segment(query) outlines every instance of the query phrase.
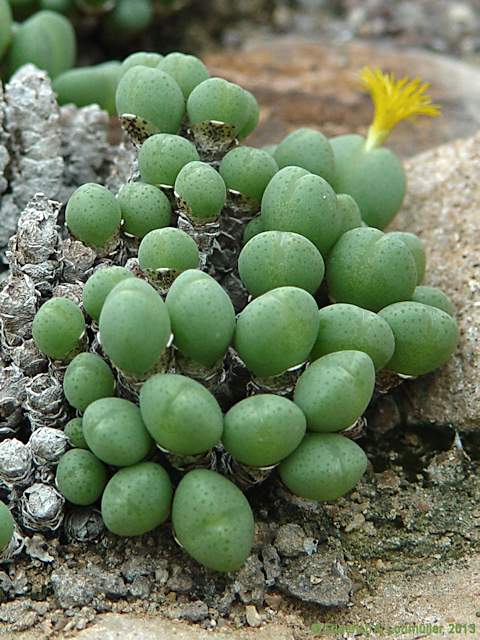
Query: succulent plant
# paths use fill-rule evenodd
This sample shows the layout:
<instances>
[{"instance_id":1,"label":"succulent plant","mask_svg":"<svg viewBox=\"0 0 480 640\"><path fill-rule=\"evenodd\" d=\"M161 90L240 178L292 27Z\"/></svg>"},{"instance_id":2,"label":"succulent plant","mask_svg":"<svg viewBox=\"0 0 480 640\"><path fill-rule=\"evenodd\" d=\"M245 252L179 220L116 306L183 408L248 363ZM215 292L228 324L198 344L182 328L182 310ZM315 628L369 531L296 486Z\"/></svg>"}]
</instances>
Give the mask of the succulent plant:
<instances>
[{"instance_id":1,"label":"succulent plant","mask_svg":"<svg viewBox=\"0 0 480 640\"><path fill-rule=\"evenodd\" d=\"M270 290L285 286L292 286L302 288L312 294L316 292L322 282L325 270L324 262L321 255L315 245L306 238L296 233L279 231L260 232L247 242L240 254L238 261L238 267L241 280L251 295L256 297Z\"/></svg>"},{"instance_id":2,"label":"succulent plant","mask_svg":"<svg viewBox=\"0 0 480 640\"><path fill-rule=\"evenodd\" d=\"M63 388L65 396L71 406L82 412L93 402L98 399L112 396L115 388L115 380L112 371L104 360L99 356L93 353L84 352L77 355L69 364L65 372L63 383Z\"/></svg>"},{"instance_id":3,"label":"succulent plant","mask_svg":"<svg viewBox=\"0 0 480 640\"><path fill-rule=\"evenodd\" d=\"M96 65L69 69L56 76L53 83L53 87L60 105L72 103L80 107L95 103L112 115L116 113L115 98L116 90L122 71L122 67L119 62L113 61Z\"/></svg>"},{"instance_id":4,"label":"succulent plant","mask_svg":"<svg viewBox=\"0 0 480 640\"><path fill-rule=\"evenodd\" d=\"M136 404L127 400L120 398L103 397L89 404L83 416L82 423L82 429L85 440L89 448L98 459L112 466L123 467L132 465L144 460L152 447L152 441L143 422L140 410Z\"/></svg>"},{"instance_id":5,"label":"succulent plant","mask_svg":"<svg viewBox=\"0 0 480 640\"><path fill-rule=\"evenodd\" d=\"M380 311L379 315L387 321L391 328L395 338L395 352L386 366L391 370L403 375L414 376L425 374L442 366L452 356L458 341L458 328L455 319L447 313L436 307L417 302L406 301L390 305Z\"/></svg>"},{"instance_id":6,"label":"succulent plant","mask_svg":"<svg viewBox=\"0 0 480 640\"><path fill-rule=\"evenodd\" d=\"M330 297L336 302L350 303L374 311L378 311L389 304L410 299L416 286L418 276L414 256L404 241L374 228L355 228L343 234L330 253L327 262L327 281Z\"/></svg>"},{"instance_id":7,"label":"succulent plant","mask_svg":"<svg viewBox=\"0 0 480 640\"><path fill-rule=\"evenodd\" d=\"M14 529L14 520L12 515L6 504L0 501L0 551L3 551L8 545L13 535Z\"/></svg>"},{"instance_id":8,"label":"succulent plant","mask_svg":"<svg viewBox=\"0 0 480 640\"><path fill-rule=\"evenodd\" d=\"M120 206L124 232L138 238L142 238L152 231L158 229L169 226L171 222L172 212L171 204L167 197L158 189L149 184L144 184L140 182L132 182L123 186L118 193L118 202Z\"/></svg>"},{"instance_id":9,"label":"succulent plant","mask_svg":"<svg viewBox=\"0 0 480 640\"><path fill-rule=\"evenodd\" d=\"M226 478L212 471L198 469L189 472L180 482L175 492L172 508L172 522L177 539L190 555L206 567L224 572L233 571L240 568L248 556L253 543L254 521L252 512L247 500L239 488Z\"/></svg>"},{"instance_id":10,"label":"succulent plant","mask_svg":"<svg viewBox=\"0 0 480 640\"><path fill-rule=\"evenodd\" d=\"M24 22L14 31L6 61L8 71L10 75L23 65L30 62L47 71L51 78L54 78L64 71L71 68L74 64L76 55L76 42L74 30L70 22L60 14L52 11L39 11Z\"/></svg>"},{"instance_id":11,"label":"succulent plant","mask_svg":"<svg viewBox=\"0 0 480 640\"><path fill-rule=\"evenodd\" d=\"M273 155L280 169L289 166L297 166L302 168L325 179L327 182L331 183L334 177L335 167L333 150L328 140L321 132L306 128L300 128L287 135L275 149Z\"/></svg>"},{"instance_id":12,"label":"succulent plant","mask_svg":"<svg viewBox=\"0 0 480 640\"><path fill-rule=\"evenodd\" d=\"M12 16L10 6L7 0L0 0L0 59L2 58L9 45L12 37Z\"/></svg>"},{"instance_id":13,"label":"succulent plant","mask_svg":"<svg viewBox=\"0 0 480 640\"><path fill-rule=\"evenodd\" d=\"M193 455L203 453L214 446L220 441L223 431L223 415L215 398L207 389L198 382L182 375L172 374L157 374L149 379L142 387L140 395L140 408L143 419L150 434L159 446L169 452L182 455Z\"/></svg>"},{"instance_id":14,"label":"succulent plant","mask_svg":"<svg viewBox=\"0 0 480 640\"><path fill-rule=\"evenodd\" d=\"M289 489L296 495L313 500L334 500L345 494L355 485L365 472L367 465L367 458L362 449L352 440L339 434L329 433L309 433L295 451L280 464L279 473L282 480Z\"/></svg>"},{"instance_id":15,"label":"succulent plant","mask_svg":"<svg viewBox=\"0 0 480 640\"><path fill-rule=\"evenodd\" d=\"M71 449L62 458L57 466L56 475L56 485L66 499L73 504L84 506L95 503L101 496L107 481L107 470L104 464L97 459L93 453L84 449Z\"/></svg>"},{"instance_id":16,"label":"succulent plant","mask_svg":"<svg viewBox=\"0 0 480 640\"><path fill-rule=\"evenodd\" d=\"M167 473L159 464L152 462L141 462L141 463L126 467L116 472L108 482L102 497L101 506L102 517L107 528L114 533L121 536L133 536L140 535L154 529L164 522L169 517L172 494L172 486Z\"/></svg>"},{"instance_id":17,"label":"succulent plant","mask_svg":"<svg viewBox=\"0 0 480 640\"><path fill-rule=\"evenodd\" d=\"M123 124L136 149L121 146L126 157L132 157L131 173L117 164L105 187L89 181L71 193L62 222L60 205L38 194L26 209L8 254L12 270L0 292L0 359L9 396L16 398L0 418L0 484L10 499L4 510L0 504L0 550L12 537L11 512L18 515L20 527L30 531L64 531L70 540L88 540L100 536L104 525L114 535L137 536L156 529L169 518L174 488L165 467L171 469L175 487L171 517L175 538L188 554L209 569L235 572L247 560L253 546L254 520L244 490L276 473L292 494L311 500L335 500L356 486L368 464L363 450L352 439L369 403L375 401L376 372L396 378L425 374L446 362L456 346L458 332L450 300L439 289L420 285L425 271L425 255L420 240L411 233L383 232L366 224L383 226L401 200L403 170L390 152L378 146L384 139L378 119L367 140L356 138L330 142L318 131L299 129L273 149L261 150L239 144L257 126L258 106L252 93L220 78L210 78L200 59L177 53L164 57L146 51L131 55L122 64L78 70L57 76L56 87L62 101L101 98L110 109L117 80L115 102ZM131 7L120 7L126 30L135 29ZM88 3L93 11L107 9L103 3Z\"/></svg>"},{"instance_id":18,"label":"succulent plant","mask_svg":"<svg viewBox=\"0 0 480 640\"><path fill-rule=\"evenodd\" d=\"M328 252L337 240L342 230L337 208L337 198L331 186L321 177L299 167L287 166L276 173L271 180L265 190L262 201L261 214L263 225L265 231L291 231L304 236L312 242L325 257Z\"/></svg>"}]
</instances>

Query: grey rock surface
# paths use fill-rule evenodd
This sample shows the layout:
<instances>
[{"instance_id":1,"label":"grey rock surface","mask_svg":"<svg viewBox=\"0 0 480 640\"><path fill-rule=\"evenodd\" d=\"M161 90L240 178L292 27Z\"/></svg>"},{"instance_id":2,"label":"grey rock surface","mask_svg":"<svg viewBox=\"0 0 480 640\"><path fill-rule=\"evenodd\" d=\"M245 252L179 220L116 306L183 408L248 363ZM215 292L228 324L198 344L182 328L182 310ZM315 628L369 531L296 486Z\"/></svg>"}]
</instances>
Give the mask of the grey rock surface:
<instances>
[{"instance_id":1,"label":"grey rock surface","mask_svg":"<svg viewBox=\"0 0 480 640\"><path fill-rule=\"evenodd\" d=\"M408 193L404 206L394 222L395 228L416 233L421 237L427 251L427 274L425 284L437 286L444 290L454 302L460 330L460 344L454 356L441 370L404 384L402 410L409 422L451 425L460 430L480 430L480 218L479 214L480 196L480 133L470 139L457 141L419 155L407 163Z\"/></svg>"}]
</instances>

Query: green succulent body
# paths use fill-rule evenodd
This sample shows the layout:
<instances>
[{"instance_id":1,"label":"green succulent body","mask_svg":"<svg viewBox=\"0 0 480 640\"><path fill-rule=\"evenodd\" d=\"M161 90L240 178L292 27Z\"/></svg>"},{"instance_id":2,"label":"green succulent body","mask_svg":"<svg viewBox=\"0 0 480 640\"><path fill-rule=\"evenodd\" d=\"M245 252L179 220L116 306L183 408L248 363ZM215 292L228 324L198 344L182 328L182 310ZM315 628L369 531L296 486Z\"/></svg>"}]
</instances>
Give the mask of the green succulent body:
<instances>
[{"instance_id":1,"label":"green succulent body","mask_svg":"<svg viewBox=\"0 0 480 640\"><path fill-rule=\"evenodd\" d=\"M155 290L147 283L136 278L124 280L114 287L105 301L100 316L99 325L101 341L104 351L118 368L127 373L134 375L143 375L154 366L164 351L171 333L170 321L167 309L164 302Z\"/></svg>"},{"instance_id":2,"label":"green succulent body","mask_svg":"<svg viewBox=\"0 0 480 640\"><path fill-rule=\"evenodd\" d=\"M167 226L171 223L172 209L170 202L166 195L161 191L152 185L139 182L132 182L124 185L120 190L118 194L118 201L120 206L123 222L123 231L138 238L142 238L153 230L160 229Z\"/></svg>"},{"instance_id":3,"label":"green succulent body","mask_svg":"<svg viewBox=\"0 0 480 640\"><path fill-rule=\"evenodd\" d=\"M97 104L111 115L115 115L115 98L116 90L120 76L121 66L119 62L113 61L93 66L70 69L58 75L53 82L53 89L57 95L58 103L62 105L72 103L79 107L86 106L93 103Z\"/></svg>"},{"instance_id":4,"label":"green succulent body","mask_svg":"<svg viewBox=\"0 0 480 640\"><path fill-rule=\"evenodd\" d=\"M228 295L220 285L209 275L198 270L186 270L174 282L170 288L166 298L166 303L171 320L175 347L187 357L206 366L211 366L223 357L232 340L235 329L235 312L231 301Z\"/></svg>"},{"instance_id":5,"label":"green succulent body","mask_svg":"<svg viewBox=\"0 0 480 640\"><path fill-rule=\"evenodd\" d=\"M100 398L108 397L113 395L115 387L115 381L111 369L101 357L93 353L85 352L79 354L71 361L66 370L63 383L64 394L69 404L78 410L83 412L91 403Z\"/></svg>"},{"instance_id":6,"label":"green succulent body","mask_svg":"<svg viewBox=\"0 0 480 640\"><path fill-rule=\"evenodd\" d=\"M226 201L226 187L222 177L214 168L205 163L197 161L193 161L184 166L180 171L175 181L175 192L182 200L190 217L202 221L207 221L216 219L219 215Z\"/></svg>"},{"instance_id":7,"label":"green succulent body","mask_svg":"<svg viewBox=\"0 0 480 640\"><path fill-rule=\"evenodd\" d=\"M114 196L106 187L93 183L86 183L77 189L69 199L66 209L66 224L72 235L86 244L96 247L103 248L113 238L120 228L121 218L120 206Z\"/></svg>"},{"instance_id":8,"label":"green succulent body","mask_svg":"<svg viewBox=\"0 0 480 640\"><path fill-rule=\"evenodd\" d=\"M10 44L12 36L12 15L11 11L10 6L7 0L0 0L0 59L2 58L7 49Z\"/></svg>"},{"instance_id":9,"label":"green succulent body","mask_svg":"<svg viewBox=\"0 0 480 640\"><path fill-rule=\"evenodd\" d=\"M209 78L209 72L201 60L194 56L185 54L178 52L173 52L164 57L158 64L158 68L172 76L177 82L181 89L185 99L187 99L195 87Z\"/></svg>"},{"instance_id":10,"label":"green succulent body","mask_svg":"<svg viewBox=\"0 0 480 640\"><path fill-rule=\"evenodd\" d=\"M39 5L41 9L54 11L65 14L71 10L73 6L73 0L40 0Z\"/></svg>"},{"instance_id":11,"label":"green succulent body","mask_svg":"<svg viewBox=\"0 0 480 640\"><path fill-rule=\"evenodd\" d=\"M333 149L335 161L335 176L332 184L337 193L345 193L352 196L358 204L364 221L370 226L382 229L391 221L400 208L406 191L406 178L404 169L400 160L391 150L384 147L367 149L364 138L356 134L337 136L329 141Z\"/></svg>"},{"instance_id":12,"label":"green succulent body","mask_svg":"<svg viewBox=\"0 0 480 640\"><path fill-rule=\"evenodd\" d=\"M311 173L320 176L330 183L333 181L335 171L333 150L327 138L321 132L308 128L300 128L287 135L284 139L277 147L274 153L274 157L280 168L291 166L297 166L305 169Z\"/></svg>"},{"instance_id":13,"label":"green succulent body","mask_svg":"<svg viewBox=\"0 0 480 640\"><path fill-rule=\"evenodd\" d=\"M337 206L338 212L341 222L341 233L339 237L344 233L352 229L360 227L364 224L362 219L360 210L355 200L349 194L337 194Z\"/></svg>"},{"instance_id":14,"label":"green succulent body","mask_svg":"<svg viewBox=\"0 0 480 640\"><path fill-rule=\"evenodd\" d=\"M304 236L314 243L324 257L336 241L341 231L341 220L338 214L336 196L329 184L322 178L299 167L285 167L276 173L265 190L262 201L261 210L262 219L265 230L290 231Z\"/></svg>"},{"instance_id":15,"label":"green succulent body","mask_svg":"<svg viewBox=\"0 0 480 640\"><path fill-rule=\"evenodd\" d=\"M326 355L311 363L299 378L295 389L294 400L306 415L308 430L320 432L333 432L343 430L353 425L365 410L372 397L375 384L375 369L371 359L365 352L351 351L340 351Z\"/></svg>"},{"instance_id":16,"label":"green succulent body","mask_svg":"<svg viewBox=\"0 0 480 640\"><path fill-rule=\"evenodd\" d=\"M95 401L88 406L83 417L82 427L84 436L90 450L101 460L110 465L122 467L133 465L145 459L153 444L141 417L140 409L133 402L120 398L102 398Z\"/></svg>"},{"instance_id":17,"label":"green succulent body","mask_svg":"<svg viewBox=\"0 0 480 640\"><path fill-rule=\"evenodd\" d=\"M259 377L270 377L278 375L293 367L302 363L308 358L317 336L319 321L317 304L311 295L302 289L294 287L280 287L266 293L250 302L238 316L234 340L235 348L249 370Z\"/></svg>"},{"instance_id":18,"label":"green succulent body","mask_svg":"<svg viewBox=\"0 0 480 640\"><path fill-rule=\"evenodd\" d=\"M64 71L73 67L76 55L76 46L75 33L71 24L65 17L56 12L50 11L39 11L26 20L15 30L7 56L7 70L10 75L26 63L31 63L46 71L52 79Z\"/></svg>"},{"instance_id":19,"label":"green succulent body","mask_svg":"<svg viewBox=\"0 0 480 640\"><path fill-rule=\"evenodd\" d=\"M12 538L14 531L14 520L12 515L6 504L0 501L0 552L4 550L9 544Z\"/></svg>"},{"instance_id":20,"label":"green succulent body","mask_svg":"<svg viewBox=\"0 0 480 640\"><path fill-rule=\"evenodd\" d=\"M314 500L335 500L349 492L361 478L367 468L367 459L365 453L354 441L339 434L329 433L308 433L299 447L285 460L280 464L279 471L281 479L291 492L303 498Z\"/></svg>"},{"instance_id":21,"label":"green succulent body","mask_svg":"<svg viewBox=\"0 0 480 640\"><path fill-rule=\"evenodd\" d=\"M277 162L266 152L252 147L242 146L237 146L227 153L222 160L219 167L219 171L228 189L236 191L260 204L266 186L278 170Z\"/></svg>"},{"instance_id":22,"label":"green succulent body","mask_svg":"<svg viewBox=\"0 0 480 640\"><path fill-rule=\"evenodd\" d=\"M228 124L232 126L237 136L243 134L248 136L248 130L252 125L250 121L252 117L253 103L247 92L239 86L220 78L209 78L196 86L190 94L187 103L187 111L190 123L194 125L210 121L216 121Z\"/></svg>"},{"instance_id":23,"label":"green succulent body","mask_svg":"<svg viewBox=\"0 0 480 640\"><path fill-rule=\"evenodd\" d=\"M243 236L243 245L247 244L253 237L264 231L263 222L261 215L258 215L248 222L245 226Z\"/></svg>"},{"instance_id":24,"label":"green succulent body","mask_svg":"<svg viewBox=\"0 0 480 640\"><path fill-rule=\"evenodd\" d=\"M35 343L40 352L54 359L65 359L78 345L81 337L85 330L85 319L79 307L72 301L66 298L53 297L42 305L34 318L32 328L32 335Z\"/></svg>"},{"instance_id":25,"label":"green succulent body","mask_svg":"<svg viewBox=\"0 0 480 640\"><path fill-rule=\"evenodd\" d=\"M143 144L140 149L138 157L139 170L143 180L148 183L159 186L160 185L173 186L180 170L190 162L199 161L198 152L191 142L180 136L169 134L156 134L148 138Z\"/></svg>"},{"instance_id":26,"label":"green succulent body","mask_svg":"<svg viewBox=\"0 0 480 640\"><path fill-rule=\"evenodd\" d=\"M161 54L153 52L148 52L138 51L126 57L121 64L121 69L120 76L122 77L131 68L135 66L145 66L153 68L157 68L163 57Z\"/></svg>"},{"instance_id":27,"label":"green succulent body","mask_svg":"<svg viewBox=\"0 0 480 640\"><path fill-rule=\"evenodd\" d=\"M338 303L324 307L319 312L320 323L317 339L310 356L311 360L315 360L325 355L339 351L350 350L361 351L369 355L375 366L376 370L383 368L392 357L395 347L395 339L389 325L380 315L354 305Z\"/></svg>"},{"instance_id":28,"label":"green succulent body","mask_svg":"<svg viewBox=\"0 0 480 640\"><path fill-rule=\"evenodd\" d=\"M148 233L143 239L139 247L138 256L140 267L144 270L155 270L165 268L180 272L190 269L197 269L199 262L199 251L196 242L185 232L180 229L171 227L161 229L156 229Z\"/></svg>"},{"instance_id":29,"label":"green succulent body","mask_svg":"<svg viewBox=\"0 0 480 640\"><path fill-rule=\"evenodd\" d=\"M101 509L102 517L107 528L113 533L120 536L138 536L153 530L164 522L169 517L172 494L172 487L168 474L162 466L153 462L141 462L141 463L120 469L109 481L102 496Z\"/></svg>"},{"instance_id":30,"label":"green succulent body","mask_svg":"<svg viewBox=\"0 0 480 640\"><path fill-rule=\"evenodd\" d=\"M116 96L116 106L118 115L131 114L143 119L158 132L175 134L178 130L184 114L185 105L183 95L179 86L172 77L159 69L139 65L130 68L119 81Z\"/></svg>"},{"instance_id":31,"label":"green succulent body","mask_svg":"<svg viewBox=\"0 0 480 640\"><path fill-rule=\"evenodd\" d=\"M205 452L219 442L223 431L223 415L216 399L205 387L193 379L177 374L157 374L149 379L142 387L140 398L140 407L143 419L150 434L158 445L170 452L181 455L195 455Z\"/></svg>"},{"instance_id":32,"label":"green succulent body","mask_svg":"<svg viewBox=\"0 0 480 640\"><path fill-rule=\"evenodd\" d=\"M284 286L292 286L301 288L313 294L319 287L323 279L325 270L323 258L315 245L303 236L292 232L268 231L256 235L243 247L238 260L238 267L241 280L251 295L256 297L272 289Z\"/></svg>"},{"instance_id":33,"label":"green succulent body","mask_svg":"<svg viewBox=\"0 0 480 640\"><path fill-rule=\"evenodd\" d=\"M377 229L364 227L353 229L342 235L328 256L326 273L330 296L334 301L353 304L376 312L391 303L410 299L416 286L417 278L416 264L412 253L404 241L383 233Z\"/></svg>"},{"instance_id":34,"label":"green succulent body","mask_svg":"<svg viewBox=\"0 0 480 640\"><path fill-rule=\"evenodd\" d=\"M92 319L98 322L102 308L106 298L112 289L123 280L134 277L132 273L124 267L118 266L107 266L99 269L92 274L85 284L83 291L83 305L85 310Z\"/></svg>"},{"instance_id":35,"label":"green succulent body","mask_svg":"<svg viewBox=\"0 0 480 640\"><path fill-rule=\"evenodd\" d=\"M435 307L454 317L455 312L455 308L451 300L441 289L431 286L417 286L415 289L411 299L414 302L422 303L431 306Z\"/></svg>"},{"instance_id":36,"label":"green succulent body","mask_svg":"<svg viewBox=\"0 0 480 640\"><path fill-rule=\"evenodd\" d=\"M395 337L395 351L386 368L400 374L414 376L425 374L434 370L446 363L455 350L458 340L458 328L455 320L447 313L435 307L416 302L408 301L390 305L380 311L379 315L383 317L389 324Z\"/></svg>"},{"instance_id":37,"label":"green succulent body","mask_svg":"<svg viewBox=\"0 0 480 640\"><path fill-rule=\"evenodd\" d=\"M426 266L426 257L422 242L418 236L412 233L397 231L387 234L391 237L397 238L403 241L411 251L415 261L417 272L417 284L420 284L424 278Z\"/></svg>"},{"instance_id":38,"label":"green succulent body","mask_svg":"<svg viewBox=\"0 0 480 640\"><path fill-rule=\"evenodd\" d=\"M65 425L64 432L68 439L70 444L73 448L88 449L88 445L84 437L83 433L82 418L74 418Z\"/></svg>"},{"instance_id":39,"label":"green succulent body","mask_svg":"<svg viewBox=\"0 0 480 640\"><path fill-rule=\"evenodd\" d=\"M225 416L225 423L222 441L226 449L235 459L244 464L256 467L265 467L276 464L293 452L303 439L306 429L306 420L304 414L292 401L277 395L267 394L258 394L245 399L234 405Z\"/></svg>"},{"instance_id":40,"label":"green succulent body","mask_svg":"<svg viewBox=\"0 0 480 640\"><path fill-rule=\"evenodd\" d=\"M260 111L259 106L255 97L250 91L244 90L247 100L247 116L245 122L237 134L238 139L242 141L250 135L254 131L258 124L260 115Z\"/></svg>"},{"instance_id":41,"label":"green succulent body","mask_svg":"<svg viewBox=\"0 0 480 640\"><path fill-rule=\"evenodd\" d=\"M105 465L97 459L93 453L84 449L72 449L62 456L57 467L56 476L56 484L59 490L66 499L73 504L83 506L94 504L101 496L107 481L107 471Z\"/></svg>"},{"instance_id":42,"label":"green succulent body","mask_svg":"<svg viewBox=\"0 0 480 640\"><path fill-rule=\"evenodd\" d=\"M184 476L177 488L172 505L172 522L177 539L190 556L205 566L216 571L227 572L237 570L243 565L249 554L253 543L254 529L254 521L252 512L247 500L238 487L224 477L210 470L196 469Z\"/></svg>"},{"instance_id":43,"label":"green succulent body","mask_svg":"<svg viewBox=\"0 0 480 640\"><path fill-rule=\"evenodd\" d=\"M113 37L118 37L119 33L122 37L134 36L145 30L151 25L154 15L154 8L151 0L116 0L115 5L107 17L107 29Z\"/></svg>"}]
</instances>

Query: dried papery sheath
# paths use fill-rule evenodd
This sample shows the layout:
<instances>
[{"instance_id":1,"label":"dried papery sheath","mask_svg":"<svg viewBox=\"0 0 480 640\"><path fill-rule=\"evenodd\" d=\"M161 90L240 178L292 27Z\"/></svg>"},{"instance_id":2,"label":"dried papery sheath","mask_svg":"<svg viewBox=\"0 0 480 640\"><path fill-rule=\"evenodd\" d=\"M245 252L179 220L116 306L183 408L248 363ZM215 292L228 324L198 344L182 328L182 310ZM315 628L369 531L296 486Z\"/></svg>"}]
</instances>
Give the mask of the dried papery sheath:
<instances>
[{"instance_id":1,"label":"dried papery sheath","mask_svg":"<svg viewBox=\"0 0 480 640\"><path fill-rule=\"evenodd\" d=\"M57 197L61 187L64 162L61 153L61 134L59 122L59 111L51 85L46 73L29 64L19 70L5 87L3 103L3 126L5 133L2 143L8 145L9 162L8 166L9 192L1 201L0 210L0 252L15 229L15 223L29 199L37 192L45 191L53 197ZM7 161L5 151L2 155L4 166Z\"/></svg>"},{"instance_id":2,"label":"dried papery sheath","mask_svg":"<svg viewBox=\"0 0 480 640\"><path fill-rule=\"evenodd\" d=\"M77 508L66 514L64 524L64 530L69 540L77 542L87 542L97 540L103 533L105 528L101 514L97 509L91 508Z\"/></svg>"},{"instance_id":3,"label":"dried papery sheath","mask_svg":"<svg viewBox=\"0 0 480 640\"><path fill-rule=\"evenodd\" d=\"M86 281L91 273L97 257L95 250L79 241L68 238L63 243L63 261L62 280L67 283L76 283L79 281Z\"/></svg>"},{"instance_id":4,"label":"dried papery sheath","mask_svg":"<svg viewBox=\"0 0 480 640\"><path fill-rule=\"evenodd\" d=\"M24 375L31 378L38 374L46 371L48 367L48 361L46 357L40 353L32 338L24 341L19 345L11 349L9 353L13 363L24 373Z\"/></svg>"},{"instance_id":5,"label":"dried papery sheath","mask_svg":"<svg viewBox=\"0 0 480 640\"><path fill-rule=\"evenodd\" d=\"M61 204L50 200L42 193L38 193L30 201L20 216L17 233L10 239L7 254L7 259L14 274L20 272L30 276L39 292L44 296L49 295L52 287L60 275L61 240L58 233L57 220Z\"/></svg>"},{"instance_id":6,"label":"dried papery sheath","mask_svg":"<svg viewBox=\"0 0 480 640\"><path fill-rule=\"evenodd\" d=\"M247 388L247 395L254 395L258 393L273 393L281 396L288 397L292 395L297 381L301 374L305 370L306 363L302 363L294 367L277 376L262 378L252 376Z\"/></svg>"},{"instance_id":7,"label":"dried papery sheath","mask_svg":"<svg viewBox=\"0 0 480 640\"><path fill-rule=\"evenodd\" d=\"M365 431L367 427L367 422L366 417L360 416L355 423L343 431L342 430L342 435L349 438L353 440L357 440L365 435Z\"/></svg>"},{"instance_id":8,"label":"dried papery sheath","mask_svg":"<svg viewBox=\"0 0 480 640\"><path fill-rule=\"evenodd\" d=\"M127 138L123 142L114 149L112 156L110 172L105 184L110 191L116 194L124 184L134 179L135 176L138 175L137 150L133 144Z\"/></svg>"},{"instance_id":9,"label":"dried papery sheath","mask_svg":"<svg viewBox=\"0 0 480 640\"><path fill-rule=\"evenodd\" d=\"M220 225L218 220L210 221L202 223L195 222L189 217L184 203L180 197L176 196L178 219L178 228L187 233L197 243L199 250L199 268L204 270L210 256L213 251L214 245L219 233Z\"/></svg>"},{"instance_id":10,"label":"dried papery sheath","mask_svg":"<svg viewBox=\"0 0 480 640\"><path fill-rule=\"evenodd\" d=\"M256 485L263 483L273 472L277 465L273 465L263 468L259 468L241 464L222 448L217 448L217 463L216 470L226 476L242 489L248 489Z\"/></svg>"},{"instance_id":11,"label":"dried papery sheath","mask_svg":"<svg viewBox=\"0 0 480 640\"><path fill-rule=\"evenodd\" d=\"M33 280L28 276L19 272L18 274L11 274L6 280L0 290L0 321L3 331L3 338L8 345L18 344L20 340L31 338L31 330L33 319L37 310L39 295L35 288Z\"/></svg>"},{"instance_id":12,"label":"dried papery sheath","mask_svg":"<svg viewBox=\"0 0 480 640\"><path fill-rule=\"evenodd\" d=\"M33 476L33 464L32 455L29 447L15 438L11 438L0 442L0 484L9 489L16 488L29 485Z\"/></svg>"},{"instance_id":13,"label":"dried papery sheath","mask_svg":"<svg viewBox=\"0 0 480 640\"><path fill-rule=\"evenodd\" d=\"M180 471L185 472L195 469L201 468L208 469L216 469L217 465L217 454L214 448L202 454L186 456L176 454L169 452L162 448L157 444L158 449L163 453L172 467Z\"/></svg>"},{"instance_id":14,"label":"dried papery sheath","mask_svg":"<svg viewBox=\"0 0 480 640\"><path fill-rule=\"evenodd\" d=\"M139 264L138 258L134 257L128 260L125 264L125 268L132 272L135 276L146 281L156 289L161 296L166 296L170 288L174 281L178 276L179 272L173 269L164 268L155 270L149 269L142 270Z\"/></svg>"},{"instance_id":15,"label":"dried papery sheath","mask_svg":"<svg viewBox=\"0 0 480 640\"><path fill-rule=\"evenodd\" d=\"M62 523L64 515L64 508L65 500L61 494L52 486L47 484L35 483L25 490L20 501L20 513L22 524L28 529L35 531L54 531L58 529Z\"/></svg>"},{"instance_id":16,"label":"dried papery sheath","mask_svg":"<svg viewBox=\"0 0 480 640\"><path fill-rule=\"evenodd\" d=\"M388 394L396 388L400 386L404 381L413 378L410 376L405 376L385 369L380 370L376 375L375 388L375 396L381 395Z\"/></svg>"},{"instance_id":17,"label":"dried papery sheath","mask_svg":"<svg viewBox=\"0 0 480 640\"><path fill-rule=\"evenodd\" d=\"M147 138L154 134L159 133L159 129L141 117L131 114L122 114L120 117L120 123L124 131L133 145L139 148Z\"/></svg>"},{"instance_id":18,"label":"dried papery sheath","mask_svg":"<svg viewBox=\"0 0 480 640\"><path fill-rule=\"evenodd\" d=\"M69 299L77 305L81 306L82 302L83 292L83 282L77 282L75 283L61 283L55 286L52 292L52 297L61 297Z\"/></svg>"},{"instance_id":19,"label":"dried papery sheath","mask_svg":"<svg viewBox=\"0 0 480 640\"><path fill-rule=\"evenodd\" d=\"M158 373L174 373L174 362L173 347L171 346L172 336L168 345L155 366L145 374L138 378L132 375L127 374L113 365L117 378L117 389L120 396L134 402L138 402L140 391L144 383L152 376Z\"/></svg>"},{"instance_id":20,"label":"dried papery sheath","mask_svg":"<svg viewBox=\"0 0 480 640\"><path fill-rule=\"evenodd\" d=\"M25 546L25 539L16 525L14 531L14 532L9 544L2 552L0 549L0 564L11 562L15 557L21 553Z\"/></svg>"},{"instance_id":21,"label":"dried papery sheath","mask_svg":"<svg viewBox=\"0 0 480 640\"><path fill-rule=\"evenodd\" d=\"M66 201L76 187L86 183L97 182L103 183L109 172L113 150L108 141L109 121L108 113L104 111L94 104L79 108L70 104L60 107L60 122L62 137L62 153L65 162L63 176L64 187L61 196L62 201Z\"/></svg>"},{"instance_id":22,"label":"dried papery sheath","mask_svg":"<svg viewBox=\"0 0 480 640\"><path fill-rule=\"evenodd\" d=\"M26 415L30 422L33 431L42 427L54 427L59 428L67 421L69 414L69 409L64 396L61 382L49 372L39 374L29 381L26 387L26 398L24 406Z\"/></svg>"},{"instance_id":23,"label":"dried papery sheath","mask_svg":"<svg viewBox=\"0 0 480 640\"><path fill-rule=\"evenodd\" d=\"M207 367L186 357L180 351L175 350L174 354L175 358L175 371L191 378L199 382L214 394L220 390L225 385L227 378L227 372L225 368L223 359L211 367Z\"/></svg>"},{"instance_id":24,"label":"dried papery sheath","mask_svg":"<svg viewBox=\"0 0 480 640\"><path fill-rule=\"evenodd\" d=\"M190 126L189 132L197 148L201 161L213 163L218 162L225 154L229 150L235 146L238 142L235 136L235 128L226 123L212 120L203 122Z\"/></svg>"},{"instance_id":25,"label":"dried papery sheath","mask_svg":"<svg viewBox=\"0 0 480 640\"><path fill-rule=\"evenodd\" d=\"M27 380L21 370L16 365L0 368L0 439L10 436L19 430L24 418L23 413L22 404L25 398L25 385Z\"/></svg>"},{"instance_id":26,"label":"dried papery sheath","mask_svg":"<svg viewBox=\"0 0 480 640\"><path fill-rule=\"evenodd\" d=\"M47 427L42 427L32 433L28 444L32 454L33 462L37 465L56 465L67 449L68 445L68 439L64 432L58 429Z\"/></svg>"}]
</instances>

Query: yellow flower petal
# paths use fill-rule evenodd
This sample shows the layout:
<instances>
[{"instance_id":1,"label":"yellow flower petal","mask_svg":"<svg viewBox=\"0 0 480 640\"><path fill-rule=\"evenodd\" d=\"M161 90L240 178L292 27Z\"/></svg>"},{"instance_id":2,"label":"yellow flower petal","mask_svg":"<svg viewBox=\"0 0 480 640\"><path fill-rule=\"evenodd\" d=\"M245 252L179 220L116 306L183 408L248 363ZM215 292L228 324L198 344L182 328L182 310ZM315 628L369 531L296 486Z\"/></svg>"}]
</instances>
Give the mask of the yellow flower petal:
<instances>
[{"instance_id":1,"label":"yellow flower petal","mask_svg":"<svg viewBox=\"0 0 480 640\"><path fill-rule=\"evenodd\" d=\"M412 79L406 77L399 79L392 73L384 73L379 69L373 69L365 66L361 73L361 81L363 86L370 94L374 105L375 115L367 137L367 148L371 148L382 144L387 139L392 129L401 121L419 115L434 117L441 115L440 108L432 103L431 98L426 92L429 87L429 83L423 82L418 78Z\"/></svg>"}]
</instances>

